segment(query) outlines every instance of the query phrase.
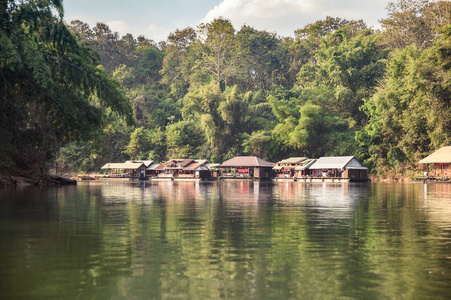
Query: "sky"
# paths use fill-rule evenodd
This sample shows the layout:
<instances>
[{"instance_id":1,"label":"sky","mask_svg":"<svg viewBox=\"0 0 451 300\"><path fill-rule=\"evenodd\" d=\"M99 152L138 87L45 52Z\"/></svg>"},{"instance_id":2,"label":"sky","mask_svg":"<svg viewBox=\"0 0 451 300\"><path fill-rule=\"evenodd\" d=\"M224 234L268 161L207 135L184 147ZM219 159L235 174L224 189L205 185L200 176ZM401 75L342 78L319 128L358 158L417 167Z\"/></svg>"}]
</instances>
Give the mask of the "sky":
<instances>
[{"instance_id":1,"label":"sky","mask_svg":"<svg viewBox=\"0 0 451 300\"><path fill-rule=\"evenodd\" d=\"M390 0L254 0L131 0L63 0L65 12L65 20L69 23L73 20L80 20L94 27L97 22L107 23L112 31L118 32L121 36L130 33L137 37L142 35L157 42L166 40L169 34L178 29L189 27L196 28L199 24L209 22L220 16L230 20L237 31L244 24L282 36L294 36L294 31L318 20L322 20L327 16L344 18L350 20L363 19L367 25L376 29L380 28L379 20L388 17L386 8Z\"/></svg>"}]
</instances>

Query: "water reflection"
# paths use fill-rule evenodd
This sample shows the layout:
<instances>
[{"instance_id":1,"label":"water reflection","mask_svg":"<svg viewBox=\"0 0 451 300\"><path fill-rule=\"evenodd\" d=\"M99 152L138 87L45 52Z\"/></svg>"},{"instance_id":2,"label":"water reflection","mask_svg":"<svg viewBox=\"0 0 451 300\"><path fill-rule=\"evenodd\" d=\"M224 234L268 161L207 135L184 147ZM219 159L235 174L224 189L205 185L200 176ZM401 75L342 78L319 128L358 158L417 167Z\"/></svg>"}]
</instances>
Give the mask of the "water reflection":
<instances>
[{"instance_id":1,"label":"water reflection","mask_svg":"<svg viewBox=\"0 0 451 300\"><path fill-rule=\"evenodd\" d=\"M212 299L223 298L246 299L427 298L447 298L451 293L451 231L451 184L339 184L327 183L230 181L224 182L154 182L136 183L110 182L82 184L76 187L9 189L0 190L0 237L2 241L0 267L0 298L99 298Z\"/></svg>"}]
</instances>

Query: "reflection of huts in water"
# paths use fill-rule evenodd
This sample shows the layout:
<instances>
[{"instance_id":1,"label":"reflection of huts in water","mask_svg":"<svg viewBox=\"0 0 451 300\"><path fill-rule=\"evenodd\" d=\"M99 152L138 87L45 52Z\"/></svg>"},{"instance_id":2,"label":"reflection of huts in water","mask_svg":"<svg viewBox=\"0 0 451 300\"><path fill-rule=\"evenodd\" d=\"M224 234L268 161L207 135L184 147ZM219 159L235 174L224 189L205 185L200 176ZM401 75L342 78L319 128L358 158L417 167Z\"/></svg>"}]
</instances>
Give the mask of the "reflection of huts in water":
<instances>
[{"instance_id":1,"label":"reflection of huts in water","mask_svg":"<svg viewBox=\"0 0 451 300\"><path fill-rule=\"evenodd\" d=\"M220 180L221 183L217 185L220 192L222 204L226 206L232 206L235 208L241 205L257 205L261 204L260 200L267 200L272 194L272 188L267 187L272 186L272 182L268 181L252 180ZM238 215L233 217L239 217Z\"/></svg>"},{"instance_id":2,"label":"reflection of huts in water","mask_svg":"<svg viewBox=\"0 0 451 300\"><path fill-rule=\"evenodd\" d=\"M367 168L362 165L354 156L339 156L335 157L321 157L308 168L313 171L311 172L312 178L333 179L343 180L358 181L364 181L368 180L368 175Z\"/></svg>"},{"instance_id":3,"label":"reflection of huts in water","mask_svg":"<svg viewBox=\"0 0 451 300\"><path fill-rule=\"evenodd\" d=\"M128 162L124 163L108 163L100 168L112 178L145 178L146 167L144 163L140 162Z\"/></svg>"},{"instance_id":4,"label":"reflection of huts in water","mask_svg":"<svg viewBox=\"0 0 451 300\"><path fill-rule=\"evenodd\" d=\"M432 165L432 178L445 179L449 180L449 176L451 175L450 165L451 161L451 146L446 146L448 147L443 147L433 153L425 158L419 161L420 164ZM429 173L425 173L426 177L428 177ZM424 171L427 172L429 171Z\"/></svg>"},{"instance_id":5,"label":"reflection of huts in water","mask_svg":"<svg viewBox=\"0 0 451 300\"><path fill-rule=\"evenodd\" d=\"M161 164L155 168L157 175L158 179L207 179L211 178L211 173L208 167L209 161L207 160L181 159L173 159Z\"/></svg>"},{"instance_id":6,"label":"reflection of huts in water","mask_svg":"<svg viewBox=\"0 0 451 300\"><path fill-rule=\"evenodd\" d=\"M271 162L268 162L258 157L254 156L239 156L228 160L222 163L219 167L221 170L221 174L220 178L224 179L231 178L238 178L261 179L268 179L272 177L272 169L275 164Z\"/></svg>"}]
</instances>

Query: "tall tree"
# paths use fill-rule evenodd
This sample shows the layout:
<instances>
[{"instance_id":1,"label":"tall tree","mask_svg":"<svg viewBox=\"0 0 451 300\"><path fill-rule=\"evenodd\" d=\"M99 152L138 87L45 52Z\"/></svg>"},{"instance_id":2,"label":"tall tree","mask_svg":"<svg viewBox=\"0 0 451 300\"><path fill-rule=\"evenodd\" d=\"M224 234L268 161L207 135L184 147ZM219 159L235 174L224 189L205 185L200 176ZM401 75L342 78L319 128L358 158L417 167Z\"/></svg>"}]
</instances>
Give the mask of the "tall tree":
<instances>
[{"instance_id":1,"label":"tall tree","mask_svg":"<svg viewBox=\"0 0 451 300\"><path fill-rule=\"evenodd\" d=\"M242 50L243 62L242 62L245 73L240 81L245 83L241 86L245 90L270 90L275 85L285 85L288 81L288 71L289 67L287 63L287 49L281 46L281 41L276 34L257 30L249 26L243 26L236 36L240 44Z\"/></svg>"},{"instance_id":2,"label":"tall tree","mask_svg":"<svg viewBox=\"0 0 451 300\"><path fill-rule=\"evenodd\" d=\"M386 58L389 52L378 45L377 38L371 31L367 30L363 31L357 36L350 38L346 27L338 30L332 34L324 41L325 45L322 49L315 52L315 58L316 62L304 65L298 75L298 82L301 86L318 85L326 85L332 88L334 92L330 105L345 118L353 117L360 124L365 124L365 116L360 110L360 106L363 105L363 100L371 96L374 92L375 87L384 74Z\"/></svg>"},{"instance_id":3,"label":"tall tree","mask_svg":"<svg viewBox=\"0 0 451 300\"><path fill-rule=\"evenodd\" d=\"M220 18L208 23L199 25L198 35L194 44L196 57L196 68L198 72L194 74L195 78L207 78L211 77L222 89L230 84L233 79L237 80L243 76L242 59L242 55L240 45L235 36L235 30L229 20Z\"/></svg>"},{"instance_id":4,"label":"tall tree","mask_svg":"<svg viewBox=\"0 0 451 300\"><path fill-rule=\"evenodd\" d=\"M196 37L196 33L194 29L190 27L181 30L177 30L169 35L168 40L168 44L165 50L165 55L160 73L162 76L161 82L171 88L171 95L175 100L179 100L187 93L189 85L189 80L193 63L190 54L190 46Z\"/></svg>"},{"instance_id":5,"label":"tall tree","mask_svg":"<svg viewBox=\"0 0 451 300\"><path fill-rule=\"evenodd\" d=\"M72 140L84 139L101 128L103 123L104 108L111 108L112 112L119 114L132 123L132 110L128 101L118 90L118 86L100 69L96 67L98 62L89 50L78 43L76 39L69 31L63 21L63 8L60 1L1 1L0 8L1 25L0 30L0 94L3 99L0 103L1 152L4 158L1 163L25 169L36 168L42 171L45 160L53 156L62 144Z\"/></svg>"},{"instance_id":6,"label":"tall tree","mask_svg":"<svg viewBox=\"0 0 451 300\"><path fill-rule=\"evenodd\" d=\"M353 138L353 132L349 129L353 122L341 119L338 114L328 107L328 102L333 92L330 88L324 86L305 88L296 87L291 90L280 88L271 93L268 99L279 122L271 132L276 142L281 145L280 149L282 153L291 155L317 157L327 155L342 155L351 150L348 147Z\"/></svg>"},{"instance_id":7,"label":"tall tree","mask_svg":"<svg viewBox=\"0 0 451 300\"><path fill-rule=\"evenodd\" d=\"M365 105L366 113L371 117L369 123L364 130L357 135L357 139L362 146L370 148L367 163L381 174L396 171L401 171L405 167L413 167L417 161L431 151L450 144L451 128L451 84L449 80L451 61L451 31L449 27L443 27L440 39L433 46L421 51L415 45L394 52L388 65L387 78L377 92Z\"/></svg>"},{"instance_id":8,"label":"tall tree","mask_svg":"<svg viewBox=\"0 0 451 300\"><path fill-rule=\"evenodd\" d=\"M436 36L436 30L446 25L449 25L451 21L451 3L447 1L419 0L399 0L396 2L390 2L387 8L388 12L388 18L380 20L383 29L382 36L382 41L391 47L397 49L401 49L409 45L414 45L421 50L431 46Z\"/></svg>"}]
</instances>

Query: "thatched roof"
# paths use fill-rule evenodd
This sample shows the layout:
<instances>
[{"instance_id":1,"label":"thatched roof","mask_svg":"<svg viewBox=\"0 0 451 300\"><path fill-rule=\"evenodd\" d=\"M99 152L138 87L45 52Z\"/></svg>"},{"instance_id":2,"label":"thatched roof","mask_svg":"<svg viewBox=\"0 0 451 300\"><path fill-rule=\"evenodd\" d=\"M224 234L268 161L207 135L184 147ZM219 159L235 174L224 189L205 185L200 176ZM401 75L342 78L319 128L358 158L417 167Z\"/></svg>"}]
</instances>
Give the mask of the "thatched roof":
<instances>
[{"instance_id":1,"label":"thatched roof","mask_svg":"<svg viewBox=\"0 0 451 300\"><path fill-rule=\"evenodd\" d=\"M271 162L268 162L258 157L254 156L237 156L222 163L219 167L268 167L272 168L275 164Z\"/></svg>"},{"instance_id":2,"label":"thatched roof","mask_svg":"<svg viewBox=\"0 0 451 300\"><path fill-rule=\"evenodd\" d=\"M298 171L303 171L307 169L314 164L317 160L315 159L308 159L304 161L302 165L298 166L295 167L295 170Z\"/></svg>"},{"instance_id":3,"label":"thatched roof","mask_svg":"<svg viewBox=\"0 0 451 300\"><path fill-rule=\"evenodd\" d=\"M147 168L152 164L155 162L152 160L130 160L125 162L126 163L143 163L146 167Z\"/></svg>"},{"instance_id":4,"label":"thatched roof","mask_svg":"<svg viewBox=\"0 0 451 300\"><path fill-rule=\"evenodd\" d=\"M303 161L307 160L307 157L290 157L290 158L279 161L278 164L294 164L299 163Z\"/></svg>"},{"instance_id":5,"label":"thatched roof","mask_svg":"<svg viewBox=\"0 0 451 300\"><path fill-rule=\"evenodd\" d=\"M451 146L449 146L441 148L425 158L419 161L420 164L437 163L451 163Z\"/></svg>"},{"instance_id":6,"label":"thatched roof","mask_svg":"<svg viewBox=\"0 0 451 300\"><path fill-rule=\"evenodd\" d=\"M342 169L346 168L355 169L368 169L362 165L354 156L337 156L335 157L322 157L317 160L314 164L310 166L310 169Z\"/></svg>"},{"instance_id":7,"label":"thatched roof","mask_svg":"<svg viewBox=\"0 0 451 300\"><path fill-rule=\"evenodd\" d=\"M101 169L114 169L131 170L135 170L143 166L145 167L144 163L140 162L142 163L108 163L101 167Z\"/></svg>"}]
</instances>

